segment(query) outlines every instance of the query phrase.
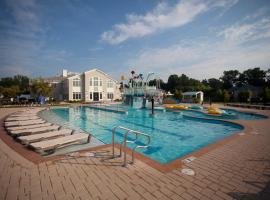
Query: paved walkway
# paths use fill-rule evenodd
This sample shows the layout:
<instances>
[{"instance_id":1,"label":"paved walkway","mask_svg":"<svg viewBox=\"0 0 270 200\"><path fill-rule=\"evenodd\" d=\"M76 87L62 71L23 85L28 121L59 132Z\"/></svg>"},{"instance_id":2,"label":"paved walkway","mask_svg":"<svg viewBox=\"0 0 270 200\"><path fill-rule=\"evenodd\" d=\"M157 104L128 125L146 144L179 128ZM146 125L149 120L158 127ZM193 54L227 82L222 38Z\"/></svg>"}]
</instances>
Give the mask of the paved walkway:
<instances>
[{"instance_id":1,"label":"paved walkway","mask_svg":"<svg viewBox=\"0 0 270 200\"><path fill-rule=\"evenodd\" d=\"M0 140L0 199L29 199L33 200L38 199L127 199L173 199L177 200L184 199L211 199L215 200L222 199L270 199L270 119L247 123L247 126L252 126L256 128L259 134L248 132L244 135L233 140L201 156L192 162L181 167L190 168L196 172L195 176L190 176L182 174L179 169L166 173L162 173L154 169L140 161L136 161L135 165L130 165L126 168L120 166L120 160L108 160L109 148L96 151L98 157L83 157L63 158L57 161L49 161L37 164L34 164L22 157ZM0 118L3 118L6 114L16 111L13 109L0 109ZM269 111L260 111L270 115ZM1 134L5 134L2 130Z\"/></svg>"}]
</instances>

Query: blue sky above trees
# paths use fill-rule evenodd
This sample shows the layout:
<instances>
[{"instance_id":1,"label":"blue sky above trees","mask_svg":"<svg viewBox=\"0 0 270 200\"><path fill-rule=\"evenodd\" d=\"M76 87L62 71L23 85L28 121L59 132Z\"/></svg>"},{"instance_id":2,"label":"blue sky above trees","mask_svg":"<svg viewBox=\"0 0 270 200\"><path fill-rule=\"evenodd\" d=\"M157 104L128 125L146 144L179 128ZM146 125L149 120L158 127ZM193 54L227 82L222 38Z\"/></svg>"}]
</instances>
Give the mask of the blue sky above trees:
<instances>
[{"instance_id":1,"label":"blue sky above trees","mask_svg":"<svg viewBox=\"0 0 270 200\"><path fill-rule=\"evenodd\" d=\"M120 74L126 74L132 69L140 73L157 72L165 81L170 74L179 74L184 73L193 78L201 79L221 76L224 70L237 69L241 71L250 68L259 66L263 69L270 68L270 1L266 0L186 0L176 1L136 0L132 1L116 0L82 1L78 0L72 1L61 0L57 1L11 0L1 0L0 5L0 77L22 74L34 77L55 75L65 68L71 71L81 72L96 67L101 69L119 79Z\"/></svg>"}]
</instances>

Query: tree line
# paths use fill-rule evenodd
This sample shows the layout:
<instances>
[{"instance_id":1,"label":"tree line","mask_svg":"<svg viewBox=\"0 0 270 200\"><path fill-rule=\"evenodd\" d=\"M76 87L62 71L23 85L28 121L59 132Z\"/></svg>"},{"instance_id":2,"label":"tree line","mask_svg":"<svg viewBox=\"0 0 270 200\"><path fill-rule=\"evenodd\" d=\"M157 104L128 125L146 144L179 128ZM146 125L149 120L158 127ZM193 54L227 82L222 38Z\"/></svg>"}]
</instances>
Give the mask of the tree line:
<instances>
[{"instance_id":1,"label":"tree line","mask_svg":"<svg viewBox=\"0 0 270 200\"><path fill-rule=\"evenodd\" d=\"M270 102L270 69L266 70L263 70L258 67L250 69L248 69L242 72L235 70L224 71L222 76L219 78L215 78L205 79L201 81L191 78L184 74L179 75L173 74L169 76L167 82L160 80L160 87L164 90L173 94L175 98L180 99L182 98L182 93L188 91L204 91L205 101L226 102L230 101L249 102L263 102L265 103ZM152 85L156 83L156 80L154 80L149 83ZM255 90L259 93L257 95L253 94ZM238 91L241 87L240 93Z\"/></svg>"},{"instance_id":2,"label":"tree line","mask_svg":"<svg viewBox=\"0 0 270 200\"><path fill-rule=\"evenodd\" d=\"M44 96L50 97L52 93L52 89L49 84L45 82L42 78L32 79L30 79L26 76L20 75L16 75L12 77L5 77L0 79L0 96L1 94L3 98L16 98L18 95L23 94L30 94L34 97L36 98L41 95Z\"/></svg>"},{"instance_id":3,"label":"tree line","mask_svg":"<svg viewBox=\"0 0 270 200\"><path fill-rule=\"evenodd\" d=\"M171 93L175 96L174 97L181 100L183 92L190 91L204 91L205 101L226 102L230 101L251 102L259 102L270 103L270 69L266 70L263 70L258 67L256 68L248 69L242 72L235 70L224 71L222 76L219 78L215 78L205 79L201 81L193 78L191 78L184 74L179 75L173 74L169 76L167 82L160 80L159 81L161 89ZM52 94L52 87L41 78L33 79L29 79L27 76L17 75L12 77L5 77L0 79L0 96L7 98L14 98L18 95L23 94L30 94L35 97L42 95L50 98ZM238 93L235 99L235 94L239 88L246 88ZM150 85L156 84L156 80L150 81ZM254 90L258 90L258 94L254 95Z\"/></svg>"}]
</instances>

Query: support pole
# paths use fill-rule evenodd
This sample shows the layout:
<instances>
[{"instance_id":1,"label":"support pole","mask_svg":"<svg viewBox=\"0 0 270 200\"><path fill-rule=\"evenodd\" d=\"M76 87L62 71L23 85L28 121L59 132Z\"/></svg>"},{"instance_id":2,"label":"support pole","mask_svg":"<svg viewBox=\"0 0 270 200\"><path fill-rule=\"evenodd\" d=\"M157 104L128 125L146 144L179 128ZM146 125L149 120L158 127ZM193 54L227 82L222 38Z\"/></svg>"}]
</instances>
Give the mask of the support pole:
<instances>
[{"instance_id":1,"label":"support pole","mask_svg":"<svg viewBox=\"0 0 270 200\"><path fill-rule=\"evenodd\" d=\"M154 98L151 98L152 108L152 115L154 115Z\"/></svg>"}]
</instances>

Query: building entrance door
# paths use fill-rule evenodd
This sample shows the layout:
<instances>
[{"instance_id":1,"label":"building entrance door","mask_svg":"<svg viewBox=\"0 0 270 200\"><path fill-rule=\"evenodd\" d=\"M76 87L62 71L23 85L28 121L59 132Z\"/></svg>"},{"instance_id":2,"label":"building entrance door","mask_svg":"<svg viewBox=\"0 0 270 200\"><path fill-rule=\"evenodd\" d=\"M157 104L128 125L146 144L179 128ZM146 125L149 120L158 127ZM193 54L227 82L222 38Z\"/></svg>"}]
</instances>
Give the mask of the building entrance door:
<instances>
[{"instance_id":1,"label":"building entrance door","mask_svg":"<svg viewBox=\"0 0 270 200\"><path fill-rule=\"evenodd\" d=\"M99 93L98 92L94 92L93 95L93 100L95 101L99 101Z\"/></svg>"}]
</instances>

